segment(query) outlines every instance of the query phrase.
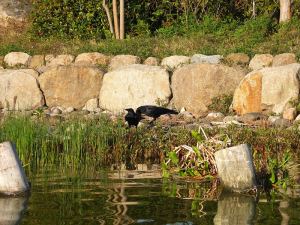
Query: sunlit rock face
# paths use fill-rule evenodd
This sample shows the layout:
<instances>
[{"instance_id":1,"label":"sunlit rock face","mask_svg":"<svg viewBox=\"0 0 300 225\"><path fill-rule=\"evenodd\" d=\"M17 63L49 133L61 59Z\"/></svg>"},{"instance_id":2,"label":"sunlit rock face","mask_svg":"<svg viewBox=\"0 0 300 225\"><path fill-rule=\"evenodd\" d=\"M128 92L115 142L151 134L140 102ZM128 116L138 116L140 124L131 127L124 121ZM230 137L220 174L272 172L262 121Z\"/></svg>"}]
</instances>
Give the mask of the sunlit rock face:
<instances>
[{"instance_id":1,"label":"sunlit rock face","mask_svg":"<svg viewBox=\"0 0 300 225\"><path fill-rule=\"evenodd\" d=\"M249 73L241 82L235 91L232 105L234 110L240 115L251 112L258 112L283 113L288 104L290 100L294 100L298 98L299 92L299 82L300 64L295 63L289 65L276 67L272 67L266 68L256 71Z\"/></svg>"},{"instance_id":2,"label":"sunlit rock face","mask_svg":"<svg viewBox=\"0 0 300 225\"><path fill-rule=\"evenodd\" d=\"M207 106L212 103L211 99L220 95L233 93L236 88L245 75L245 71L222 65L206 63L198 63L189 65L179 68L173 73L172 78L172 84L173 98L176 109L180 109L184 107L186 110L196 116L207 110Z\"/></svg>"},{"instance_id":3,"label":"sunlit rock face","mask_svg":"<svg viewBox=\"0 0 300 225\"><path fill-rule=\"evenodd\" d=\"M105 74L99 97L99 103L101 108L114 111L123 110L126 108L136 108L142 105L155 105L160 100L166 100L168 102L171 95L169 76L167 70L157 66L139 65L132 65L121 67Z\"/></svg>"},{"instance_id":4,"label":"sunlit rock face","mask_svg":"<svg viewBox=\"0 0 300 225\"><path fill-rule=\"evenodd\" d=\"M72 107L79 109L83 108L88 100L99 97L98 96L101 88L104 71L95 66L79 66L74 64L67 66L58 66L52 67L45 72L40 75L38 80L45 97L47 106L50 107L60 106L65 108Z\"/></svg>"},{"instance_id":5,"label":"sunlit rock face","mask_svg":"<svg viewBox=\"0 0 300 225\"><path fill-rule=\"evenodd\" d=\"M269 54L257 54L250 60L249 67L249 68L253 70L258 70L267 67L271 66L273 61L273 56Z\"/></svg>"},{"instance_id":6,"label":"sunlit rock face","mask_svg":"<svg viewBox=\"0 0 300 225\"><path fill-rule=\"evenodd\" d=\"M38 83L34 75L37 71L26 69L28 70L0 70L0 108L5 108L11 110L20 110L35 109L44 106L44 98L42 93L39 88Z\"/></svg>"}]
</instances>

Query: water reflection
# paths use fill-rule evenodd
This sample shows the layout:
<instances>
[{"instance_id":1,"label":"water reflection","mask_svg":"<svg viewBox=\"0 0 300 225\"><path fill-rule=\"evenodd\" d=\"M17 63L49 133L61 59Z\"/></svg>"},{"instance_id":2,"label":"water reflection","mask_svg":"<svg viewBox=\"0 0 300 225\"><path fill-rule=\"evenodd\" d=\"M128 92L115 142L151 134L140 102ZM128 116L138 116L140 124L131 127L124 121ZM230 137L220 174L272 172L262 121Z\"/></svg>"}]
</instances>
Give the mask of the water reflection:
<instances>
[{"instance_id":1,"label":"water reflection","mask_svg":"<svg viewBox=\"0 0 300 225\"><path fill-rule=\"evenodd\" d=\"M217 214L214 219L214 224L216 225L223 224L238 225L243 224L247 225L248 224L252 224L253 219L255 218L255 214L257 199L255 196L246 195L235 193L229 193L223 192L225 193L222 193L218 201L218 205Z\"/></svg>"},{"instance_id":2,"label":"water reflection","mask_svg":"<svg viewBox=\"0 0 300 225\"><path fill-rule=\"evenodd\" d=\"M27 207L28 197L1 197L0 200L0 224L3 225L15 225L19 224L22 219L22 214L26 208Z\"/></svg>"},{"instance_id":3,"label":"water reflection","mask_svg":"<svg viewBox=\"0 0 300 225\"><path fill-rule=\"evenodd\" d=\"M151 224L257 224L278 224L279 220L284 224L293 224L300 219L298 214L300 202L296 189L291 189L286 193L293 193L294 197L286 199L277 200L273 203L264 196L260 196L259 201L253 196L225 193L221 193L221 189L217 180L207 182L191 179L163 179L159 166L150 166L143 163L133 168L129 168L124 165L107 168L99 168L71 171L58 169L50 172L45 171L32 173L36 177L28 176L32 184L32 193L27 209L23 214L23 219L20 224L134 224L140 223Z\"/></svg>"}]
</instances>

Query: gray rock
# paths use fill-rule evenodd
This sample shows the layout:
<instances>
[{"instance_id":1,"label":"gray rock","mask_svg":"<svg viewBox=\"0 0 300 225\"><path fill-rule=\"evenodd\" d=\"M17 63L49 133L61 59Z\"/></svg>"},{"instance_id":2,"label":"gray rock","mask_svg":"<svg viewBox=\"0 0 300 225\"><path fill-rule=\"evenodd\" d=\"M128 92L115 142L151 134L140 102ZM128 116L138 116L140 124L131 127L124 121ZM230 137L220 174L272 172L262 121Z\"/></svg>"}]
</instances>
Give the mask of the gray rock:
<instances>
[{"instance_id":1,"label":"gray rock","mask_svg":"<svg viewBox=\"0 0 300 225\"><path fill-rule=\"evenodd\" d=\"M236 119L232 116L227 116L223 118L223 122L226 122L224 123L229 122L234 120Z\"/></svg>"},{"instance_id":2,"label":"gray rock","mask_svg":"<svg viewBox=\"0 0 300 225\"><path fill-rule=\"evenodd\" d=\"M0 24L5 27L9 26L11 24L17 25L17 26L21 27L25 25L30 14L30 12L32 8L32 1L30 0L1 0L0 3Z\"/></svg>"},{"instance_id":3,"label":"gray rock","mask_svg":"<svg viewBox=\"0 0 300 225\"><path fill-rule=\"evenodd\" d=\"M264 119L268 119L268 116L264 114L260 113L247 113L240 117L240 120L244 121L246 120L250 121L254 121Z\"/></svg>"},{"instance_id":4,"label":"gray rock","mask_svg":"<svg viewBox=\"0 0 300 225\"><path fill-rule=\"evenodd\" d=\"M219 64L221 59L224 57L221 55L209 55L209 56L201 54L196 54L192 56L191 60L191 64L196 63L206 63Z\"/></svg>"},{"instance_id":5,"label":"gray rock","mask_svg":"<svg viewBox=\"0 0 300 225\"><path fill-rule=\"evenodd\" d=\"M274 125L278 127L287 127L291 125L291 121L287 119L278 119L274 121Z\"/></svg>"},{"instance_id":6,"label":"gray rock","mask_svg":"<svg viewBox=\"0 0 300 225\"><path fill-rule=\"evenodd\" d=\"M277 120L282 118L279 116L269 116L268 121L272 123L273 123Z\"/></svg>"}]
</instances>

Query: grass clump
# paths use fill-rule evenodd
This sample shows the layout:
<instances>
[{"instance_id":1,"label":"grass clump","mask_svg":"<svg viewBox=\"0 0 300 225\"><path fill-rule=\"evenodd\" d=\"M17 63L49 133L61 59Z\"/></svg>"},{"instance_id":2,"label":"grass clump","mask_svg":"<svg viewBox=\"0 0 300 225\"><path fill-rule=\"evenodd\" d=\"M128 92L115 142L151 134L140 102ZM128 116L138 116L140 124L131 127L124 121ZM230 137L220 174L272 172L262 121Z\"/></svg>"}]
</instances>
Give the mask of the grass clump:
<instances>
[{"instance_id":1,"label":"grass clump","mask_svg":"<svg viewBox=\"0 0 300 225\"><path fill-rule=\"evenodd\" d=\"M222 95L215 97L211 99L212 103L207 107L209 111L218 112L220 112L224 114L225 115L232 115L234 114L232 109L230 107L233 100L233 94L222 94Z\"/></svg>"}]
</instances>

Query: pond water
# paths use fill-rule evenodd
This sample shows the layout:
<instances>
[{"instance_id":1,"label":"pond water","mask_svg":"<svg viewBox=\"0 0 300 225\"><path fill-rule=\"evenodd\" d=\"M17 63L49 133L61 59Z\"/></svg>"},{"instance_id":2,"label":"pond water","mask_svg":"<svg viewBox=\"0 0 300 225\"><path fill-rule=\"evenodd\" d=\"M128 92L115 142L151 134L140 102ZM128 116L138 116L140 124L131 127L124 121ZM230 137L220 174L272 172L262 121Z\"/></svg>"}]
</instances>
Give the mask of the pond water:
<instances>
[{"instance_id":1,"label":"pond water","mask_svg":"<svg viewBox=\"0 0 300 225\"><path fill-rule=\"evenodd\" d=\"M106 168L91 168L84 170L43 169L36 171L26 171L26 175L31 185L31 193L29 197L22 196L10 198L0 198L0 224L101 224L214 224L296 224L300 225L300 189L290 189L285 193L276 195L275 199L266 195L253 196L238 194L222 193L218 180L212 180L208 182L202 182L198 180L189 180L185 179L163 180L158 166L148 166L140 163L134 170L129 170L122 166L118 168L114 167Z\"/></svg>"}]
</instances>

